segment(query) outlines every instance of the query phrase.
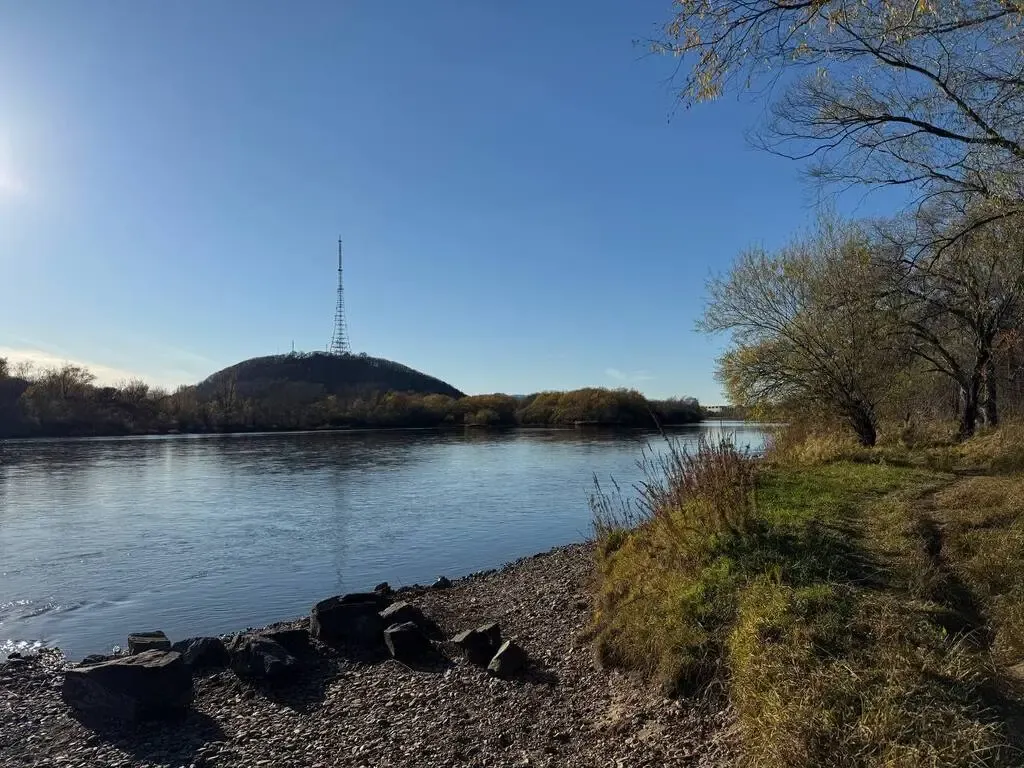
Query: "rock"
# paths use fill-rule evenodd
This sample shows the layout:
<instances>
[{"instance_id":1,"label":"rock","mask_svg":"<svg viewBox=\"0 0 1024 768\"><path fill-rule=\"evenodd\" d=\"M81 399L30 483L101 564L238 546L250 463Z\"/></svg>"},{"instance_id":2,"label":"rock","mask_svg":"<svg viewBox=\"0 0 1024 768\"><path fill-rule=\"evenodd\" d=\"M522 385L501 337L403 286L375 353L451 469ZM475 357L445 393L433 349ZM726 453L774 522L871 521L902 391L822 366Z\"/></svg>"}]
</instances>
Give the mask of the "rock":
<instances>
[{"instance_id":1,"label":"rock","mask_svg":"<svg viewBox=\"0 0 1024 768\"><path fill-rule=\"evenodd\" d=\"M385 595L391 595L393 591L388 582L385 581L375 586L373 592L378 594Z\"/></svg>"},{"instance_id":2,"label":"rock","mask_svg":"<svg viewBox=\"0 0 1024 768\"><path fill-rule=\"evenodd\" d=\"M424 660L432 654L433 646L417 624L410 622L391 624L384 632L385 643L391 656L397 660L408 663Z\"/></svg>"},{"instance_id":3,"label":"rock","mask_svg":"<svg viewBox=\"0 0 1024 768\"><path fill-rule=\"evenodd\" d=\"M17 659L21 659L23 655L19 652L13 652L8 654L7 659L10 660Z\"/></svg>"},{"instance_id":4,"label":"rock","mask_svg":"<svg viewBox=\"0 0 1024 768\"><path fill-rule=\"evenodd\" d=\"M116 658L82 667L65 670L62 688L62 698L84 719L113 719L128 722L178 715L185 711L194 699L191 673L179 653L171 651L149 650L130 656Z\"/></svg>"},{"instance_id":5,"label":"rock","mask_svg":"<svg viewBox=\"0 0 1024 768\"><path fill-rule=\"evenodd\" d=\"M490 623L473 629L467 630L458 634L452 638L452 642L464 652L470 662L482 666L486 666L498 651L502 643L500 626L496 623Z\"/></svg>"},{"instance_id":6,"label":"rock","mask_svg":"<svg viewBox=\"0 0 1024 768\"><path fill-rule=\"evenodd\" d=\"M503 643L488 665L488 672L496 677L507 678L514 675L527 665L528 658L524 650L513 641L509 640Z\"/></svg>"},{"instance_id":7,"label":"rock","mask_svg":"<svg viewBox=\"0 0 1024 768\"><path fill-rule=\"evenodd\" d=\"M379 596L357 593L358 594L333 597L317 603L311 611L310 630L311 635L328 644L341 644L363 650L378 650L382 647L384 624L378 613L383 607Z\"/></svg>"},{"instance_id":8,"label":"rock","mask_svg":"<svg viewBox=\"0 0 1024 768\"><path fill-rule=\"evenodd\" d=\"M231 669L240 677L247 679L279 683L284 681L297 670L298 662L281 644L261 635L243 635L234 639L228 647Z\"/></svg>"},{"instance_id":9,"label":"rock","mask_svg":"<svg viewBox=\"0 0 1024 768\"><path fill-rule=\"evenodd\" d=\"M260 636L271 640L281 645L291 654L297 656L303 655L312 651L310 632L306 627L280 627L265 630L259 633Z\"/></svg>"},{"instance_id":10,"label":"rock","mask_svg":"<svg viewBox=\"0 0 1024 768\"><path fill-rule=\"evenodd\" d=\"M339 597L343 603L348 603L353 604L357 603L372 602L378 604L378 610L382 610L390 604L391 599L387 593L374 591L375 592L347 593Z\"/></svg>"},{"instance_id":11,"label":"rock","mask_svg":"<svg viewBox=\"0 0 1024 768\"><path fill-rule=\"evenodd\" d=\"M227 666L229 662L229 655L223 641L218 637L194 637L177 642L172 645L172 650L180 653L186 665L193 669L218 668Z\"/></svg>"},{"instance_id":12,"label":"rock","mask_svg":"<svg viewBox=\"0 0 1024 768\"><path fill-rule=\"evenodd\" d=\"M100 654L90 654L82 659L77 666L80 667L89 666L107 661L117 657Z\"/></svg>"},{"instance_id":13,"label":"rock","mask_svg":"<svg viewBox=\"0 0 1024 768\"><path fill-rule=\"evenodd\" d=\"M431 586L432 589L447 589L452 586L452 582L446 576L440 576Z\"/></svg>"},{"instance_id":14,"label":"rock","mask_svg":"<svg viewBox=\"0 0 1024 768\"><path fill-rule=\"evenodd\" d=\"M147 651L154 650L169 651L171 648L171 644L165 633L161 631L153 631L149 632L138 632L130 634L128 638L128 651L129 655L135 655Z\"/></svg>"},{"instance_id":15,"label":"rock","mask_svg":"<svg viewBox=\"0 0 1024 768\"><path fill-rule=\"evenodd\" d=\"M490 622L476 628L476 631L486 636L496 652L502 644L502 633L499 624L495 622Z\"/></svg>"},{"instance_id":16,"label":"rock","mask_svg":"<svg viewBox=\"0 0 1024 768\"><path fill-rule=\"evenodd\" d=\"M379 613L386 627L387 626L411 622L423 628L426 623L426 619L421 609L416 606L404 601L400 601L392 604Z\"/></svg>"}]
</instances>

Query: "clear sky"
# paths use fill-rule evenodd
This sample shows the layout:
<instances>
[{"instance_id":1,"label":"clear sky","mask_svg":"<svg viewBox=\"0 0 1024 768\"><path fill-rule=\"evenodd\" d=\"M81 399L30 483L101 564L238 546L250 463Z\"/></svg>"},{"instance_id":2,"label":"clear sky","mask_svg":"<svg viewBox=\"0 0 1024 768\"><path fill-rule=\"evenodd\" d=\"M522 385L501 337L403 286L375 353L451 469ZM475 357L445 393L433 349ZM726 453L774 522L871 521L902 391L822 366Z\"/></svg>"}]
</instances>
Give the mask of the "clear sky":
<instances>
[{"instance_id":1,"label":"clear sky","mask_svg":"<svg viewBox=\"0 0 1024 768\"><path fill-rule=\"evenodd\" d=\"M221 367L258 354L323 349L331 338L335 297L336 238L345 238L348 319L354 350L401 361L472 393L631 385L652 396L695 395L708 404L721 401L713 361L725 342L695 333L707 277L749 244L777 245L811 220L815 192L802 181L797 164L749 149L743 132L763 117L763 101L746 96L676 113L666 80L677 62L645 55L633 40L649 37L669 13L669 0L360 1L276 1L0 0L0 356L86 363L108 380L134 373L162 386L196 382Z\"/></svg>"}]
</instances>

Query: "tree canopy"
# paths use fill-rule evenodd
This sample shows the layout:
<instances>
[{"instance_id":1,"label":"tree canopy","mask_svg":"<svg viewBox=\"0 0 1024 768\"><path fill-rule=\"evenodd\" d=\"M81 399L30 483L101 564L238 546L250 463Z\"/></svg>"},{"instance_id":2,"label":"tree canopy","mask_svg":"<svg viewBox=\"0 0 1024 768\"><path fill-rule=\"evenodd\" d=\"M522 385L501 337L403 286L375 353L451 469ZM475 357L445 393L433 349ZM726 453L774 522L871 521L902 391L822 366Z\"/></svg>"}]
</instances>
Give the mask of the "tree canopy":
<instances>
[{"instance_id":1,"label":"tree canopy","mask_svg":"<svg viewBox=\"0 0 1024 768\"><path fill-rule=\"evenodd\" d=\"M1017 0L748 0L676 0L674 13L653 49L683 58L677 81L679 97L684 105L717 98L730 88L763 88L773 95L773 117L757 134L759 143L788 156L813 160L812 173L827 181L915 187L925 200L945 196L960 205L966 197L1000 201L999 213L1019 209L1024 193L1024 4Z\"/></svg>"}]
</instances>

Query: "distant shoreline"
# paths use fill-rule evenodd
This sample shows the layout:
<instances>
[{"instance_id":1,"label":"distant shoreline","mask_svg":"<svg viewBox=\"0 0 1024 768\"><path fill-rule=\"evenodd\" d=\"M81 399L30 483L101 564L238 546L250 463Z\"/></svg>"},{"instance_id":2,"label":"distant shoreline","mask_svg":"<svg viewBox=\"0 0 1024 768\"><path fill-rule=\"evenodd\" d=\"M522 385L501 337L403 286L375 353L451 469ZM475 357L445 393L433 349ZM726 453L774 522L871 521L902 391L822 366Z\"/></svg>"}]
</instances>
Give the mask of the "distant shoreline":
<instances>
[{"instance_id":1,"label":"distant shoreline","mask_svg":"<svg viewBox=\"0 0 1024 768\"><path fill-rule=\"evenodd\" d=\"M494 433L551 431L566 432L581 432L630 433L645 432L658 433L658 427L642 427L608 424L588 424L578 426L562 425L531 425L509 426L463 425L424 427L342 427L305 430L277 429L208 431L175 431L128 433L87 434L79 435L0 436L0 443L79 441L119 439L140 439L178 437L182 438L293 435L305 435L331 433L360 433L431 432L448 434L469 431ZM689 423L660 425L662 430L678 431L710 424L756 425L760 423L755 421L714 418Z\"/></svg>"}]
</instances>

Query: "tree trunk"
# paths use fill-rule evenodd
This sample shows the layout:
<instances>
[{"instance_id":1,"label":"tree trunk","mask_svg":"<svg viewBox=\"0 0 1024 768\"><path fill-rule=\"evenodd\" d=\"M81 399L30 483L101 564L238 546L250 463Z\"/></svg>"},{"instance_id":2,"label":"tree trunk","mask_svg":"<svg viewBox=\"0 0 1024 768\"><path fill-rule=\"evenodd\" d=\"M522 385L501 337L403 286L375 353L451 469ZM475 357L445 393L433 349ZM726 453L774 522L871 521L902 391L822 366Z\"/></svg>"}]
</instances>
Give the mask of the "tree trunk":
<instances>
[{"instance_id":1,"label":"tree trunk","mask_svg":"<svg viewBox=\"0 0 1024 768\"><path fill-rule=\"evenodd\" d=\"M979 413L979 402L981 386L980 376L974 375L968 384L961 389L961 404L960 425L958 435L960 439L968 439L975 434Z\"/></svg>"},{"instance_id":2,"label":"tree trunk","mask_svg":"<svg viewBox=\"0 0 1024 768\"><path fill-rule=\"evenodd\" d=\"M983 408L983 420L987 427L994 428L999 426L999 417L997 391L997 379L994 361L989 360L985 367L985 380Z\"/></svg>"},{"instance_id":3,"label":"tree trunk","mask_svg":"<svg viewBox=\"0 0 1024 768\"><path fill-rule=\"evenodd\" d=\"M861 445L867 447L873 447L877 441L877 421L873 409L860 405L855 405L851 409L847 419L855 432Z\"/></svg>"}]
</instances>

